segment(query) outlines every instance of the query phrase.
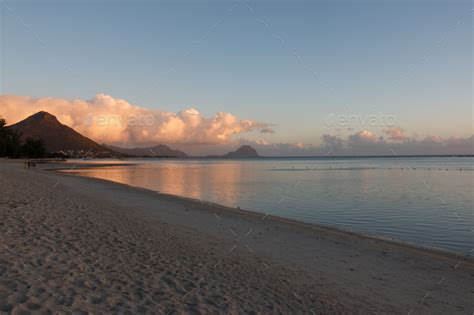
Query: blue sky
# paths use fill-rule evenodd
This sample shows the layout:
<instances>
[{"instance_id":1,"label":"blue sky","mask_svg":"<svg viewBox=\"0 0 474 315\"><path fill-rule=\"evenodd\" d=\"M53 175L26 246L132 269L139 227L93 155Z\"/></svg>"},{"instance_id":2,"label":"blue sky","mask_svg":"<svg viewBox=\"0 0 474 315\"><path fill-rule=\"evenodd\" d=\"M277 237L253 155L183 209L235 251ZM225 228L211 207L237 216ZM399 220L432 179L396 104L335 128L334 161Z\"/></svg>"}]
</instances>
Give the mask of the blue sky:
<instances>
[{"instance_id":1,"label":"blue sky","mask_svg":"<svg viewBox=\"0 0 474 315\"><path fill-rule=\"evenodd\" d=\"M140 106L174 112L190 107L196 108L206 117L220 111L232 113L238 117L274 124L275 134L249 134L249 138L280 142L318 143L324 133L348 133L368 128L355 125L353 130L337 130L324 124L329 114L377 115L381 113L394 115L398 126L411 134L467 137L472 135L472 3L468 1L269 1L236 2L230 1L6 1L2 7L1 40L1 94L88 100L101 92ZM375 126L372 131L380 132L381 126Z\"/></svg>"}]
</instances>

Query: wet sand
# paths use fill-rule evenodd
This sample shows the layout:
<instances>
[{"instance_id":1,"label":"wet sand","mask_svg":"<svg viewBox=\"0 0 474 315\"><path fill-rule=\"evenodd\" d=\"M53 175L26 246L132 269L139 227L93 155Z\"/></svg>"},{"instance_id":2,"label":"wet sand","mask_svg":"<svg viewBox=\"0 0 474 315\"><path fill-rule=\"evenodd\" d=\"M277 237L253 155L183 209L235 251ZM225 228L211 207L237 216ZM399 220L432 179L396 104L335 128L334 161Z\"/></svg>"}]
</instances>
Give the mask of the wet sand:
<instances>
[{"instance_id":1,"label":"wet sand","mask_svg":"<svg viewBox=\"0 0 474 315\"><path fill-rule=\"evenodd\" d=\"M299 223L283 219L167 195L101 180L80 177L44 170L44 164L27 171L20 162L0 160L0 312L19 314L32 313L153 313L157 314L258 313L330 314L334 313L471 314L474 310L474 262L471 258L396 243L320 226Z\"/></svg>"}]
</instances>

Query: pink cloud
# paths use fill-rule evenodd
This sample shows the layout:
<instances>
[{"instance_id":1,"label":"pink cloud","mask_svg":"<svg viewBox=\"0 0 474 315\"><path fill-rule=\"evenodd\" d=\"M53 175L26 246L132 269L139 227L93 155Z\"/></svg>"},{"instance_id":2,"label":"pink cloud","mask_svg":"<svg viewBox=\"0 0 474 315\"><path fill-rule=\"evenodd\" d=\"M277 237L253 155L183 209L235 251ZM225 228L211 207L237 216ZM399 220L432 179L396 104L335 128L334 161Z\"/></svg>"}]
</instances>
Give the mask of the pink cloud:
<instances>
[{"instance_id":1,"label":"pink cloud","mask_svg":"<svg viewBox=\"0 0 474 315\"><path fill-rule=\"evenodd\" d=\"M49 97L37 98L9 95L0 96L0 114L11 124L21 120L41 110L46 111L56 116L59 121L100 143L142 145L161 143L186 144L224 144L232 142L232 136L251 131L269 129L268 124L250 120L242 120L230 113L218 112L212 117L205 117L197 109L189 108L175 113L141 107L132 104L122 99L117 99L105 94L99 94L90 100L71 100Z\"/></svg>"},{"instance_id":2,"label":"pink cloud","mask_svg":"<svg viewBox=\"0 0 474 315\"><path fill-rule=\"evenodd\" d=\"M358 132L355 134L349 136L348 138L350 142L357 143L361 143L359 142L366 143L372 143L377 142L377 135L370 131L365 130Z\"/></svg>"},{"instance_id":3,"label":"pink cloud","mask_svg":"<svg viewBox=\"0 0 474 315\"><path fill-rule=\"evenodd\" d=\"M426 136L423 141L423 142L436 143L442 143L444 141L442 137L438 136L433 136L429 135L431 136Z\"/></svg>"},{"instance_id":4,"label":"pink cloud","mask_svg":"<svg viewBox=\"0 0 474 315\"><path fill-rule=\"evenodd\" d=\"M388 137L389 140L400 141L408 140L410 137L405 134L405 130L401 128L395 127L391 127L393 128L388 128L384 130L384 133L389 136Z\"/></svg>"}]
</instances>

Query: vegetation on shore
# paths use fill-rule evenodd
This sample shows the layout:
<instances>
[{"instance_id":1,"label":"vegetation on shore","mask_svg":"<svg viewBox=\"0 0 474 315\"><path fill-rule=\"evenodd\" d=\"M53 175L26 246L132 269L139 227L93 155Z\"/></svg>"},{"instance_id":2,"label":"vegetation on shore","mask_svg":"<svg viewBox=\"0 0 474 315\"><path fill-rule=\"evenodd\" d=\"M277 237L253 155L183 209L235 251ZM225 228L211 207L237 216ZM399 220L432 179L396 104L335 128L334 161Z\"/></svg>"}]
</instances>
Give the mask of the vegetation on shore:
<instances>
[{"instance_id":1,"label":"vegetation on shore","mask_svg":"<svg viewBox=\"0 0 474 315\"><path fill-rule=\"evenodd\" d=\"M42 158L46 156L46 151L44 143L42 139L26 138L23 142L21 139L21 134L11 129L6 126L6 121L0 118L0 157L19 158Z\"/></svg>"}]
</instances>

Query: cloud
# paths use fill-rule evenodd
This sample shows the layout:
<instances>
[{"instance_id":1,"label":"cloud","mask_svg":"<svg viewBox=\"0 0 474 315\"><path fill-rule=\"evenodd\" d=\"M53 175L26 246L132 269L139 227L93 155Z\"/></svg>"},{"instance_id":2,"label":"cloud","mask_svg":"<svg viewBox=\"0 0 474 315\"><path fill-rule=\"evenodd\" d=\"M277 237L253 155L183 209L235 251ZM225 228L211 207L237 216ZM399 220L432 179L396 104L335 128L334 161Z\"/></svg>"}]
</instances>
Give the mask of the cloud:
<instances>
[{"instance_id":1,"label":"cloud","mask_svg":"<svg viewBox=\"0 0 474 315\"><path fill-rule=\"evenodd\" d=\"M260 133L267 134L267 133L271 133L272 134L276 132L271 128L264 128L260 130Z\"/></svg>"},{"instance_id":2,"label":"cloud","mask_svg":"<svg viewBox=\"0 0 474 315\"><path fill-rule=\"evenodd\" d=\"M384 133L389 136L388 137L389 140L399 141L403 141L409 139L410 137L405 134L405 130L397 127L391 127L393 128L388 128L384 130Z\"/></svg>"},{"instance_id":3,"label":"cloud","mask_svg":"<svg viewBox=\"0 0 474 315\"><path fill-rule=\"evenodd\" d=\"M256 149L261 155L266 156L294 156L299 155L301 156L316 155L315 152L321 149L316 146L311 144L307 144L300 142L272 142L265 140L256 140L241 138L237 140L238 144L236 145L250 145Z\"/></svg>"},{"instance_id":4,"label":"cloud","mask_svg":"<svg viewBox=\"0 0 474 315\"><path fill-rule=\"evenodd\" d=\"M355 134L349 136L348 138L349 142L357 144L358 143L373 143L377 142L377 135L370 131L364 130L359 132L358 132Z\"/></svg>"},{"instance_id":5,"label":"cloud","mask_svg":"<svg viewBox=\"0 0 474 315\"><path fill-rule=\"evenodd\" d=\"M342 148L344 145L344 141L340 136L334 135L324 134L321 138L323 142L323 146L328 148L331 149L338 148Z\"/></svg>"},{"instance_id":6,"label":"cloud","mask_svg":"<svg viewBox=\"0 0 474 315\"><path fill-rule=\"evenodd\" d=\"M455 137L445 138L438 136L427 136L422 140L418 140L414 137L409 137L404 134L404 130L400 129L384 130L384 134L388 134L388 141L372 132L366 130L360 131L345 138L331 135L322 135L323 147L327 148L332 147L334 155L435 155L448 155L453 154L470 155L474 154L474 135L466 138Z\"/></svg>"},{"instance_id":7,"label":"cloud","mask_svg":"<svg viewBox=\"0 0 474 315\"><path fill-rule=\"evenodd\" d=\"M160 143L181 144L224 144L232 142L232 136L256 130L271 130L268 124L250 120L241 120L232 114L224 112L218 112L212 117L205 117L197 110L193 108L188 108L176 113L141 107L131 104L127 101L103 94L99 94L90 100L71 100L47 97L37 98L9 95L0 95L0 114L11 124L21 120L41 110L46 111L56 116L60 122L67 125L99 143L145 145Z\"/></svg>"},{"instance_id":8,"label":"cloud","mask_svg":"<svg viewBox=\"0 0 474 315\"><path fill-rule=\"evenodd\" d=\"M422 142L427 143L443 143L443 141L444 141L442 137L438 136L426 136L422 141Z\"/></svg>"},{"instance_id":9,"label":"cloud","mask_svg":"<svg viewBox=\"0 0 474 315\"><path fill-rule=\"evenodd\" d=\"M363 130L344 137L337 135L325 134L321 136L322 143L320 145L297 143L299 142L271 142L264 140L260 140L238 139L239 144L248 144L253 146L261 154L265 156L372 156L377 155L381 156L424 155L449 155L453 154L470 155L474 154L474 136L464 138L456 137L444 138L437 136L428 136L421 140L417 140L406 136L403 142L394 142L391 140L387 140L371 131Z\"/></svg>"},{"instance_id":10,"label":"cloud","mask_svg":"<svg viewBox=\"0 0 474 315\"><path fill-rule=\"evenodd\" d=\"M238 145L242 145L247 144L253 146L262 156L374 156L419 155L450 155L455 154L466 155L470 155L474 154L474 135L466 138L456 137L444 138L437 136L428 136L421 140L416 140L416 138L405 137L405 140L401 142L395 142L378 135L372 131L362 130L346 136L327 134L321 136L322 143L318 145L309 143L291 142L273 142L265 140L257 140L253 139L239 138L236 143L229 147L222 148L218 153L221 154L227 150L234 149Z\"/></svg>"},{"instance_id":11,"label":"cloud","mask_svg":"<svg viewBox=\"0 0 474 315\"><path fill-rule=\"evenodd\" d=\"M403 129L394 127L382 130L387 139L369 130L362 130L344 137L337 135L326 134L321 137L321 145L296 142L273 142L265 140L251 140L239 138L245 133L254 131L263 134L269 134L274 132L270 125L252 120L240 119L231 113L219 112L211 117L205 117L197 110L193 108L184 109L176 113L140 107L123 100L114 98L108 95L100 94L89 100L71 100L47 97L37 98L9 95L0 95L0 115L11 124L21 120L41 110L49 112L54 115L63 123L98 142L126 146L140 146L155 145L160 143L169 144L192 154L221 154L234 149L240 144L251 144L263 155L272 156L313 156L338 155L394 155L393 151L398 155L444 154L474 154L474 135L466 138L454 137L446 138L430 135L423 138L409 137Z\"/></svg>"}]
</instances>

